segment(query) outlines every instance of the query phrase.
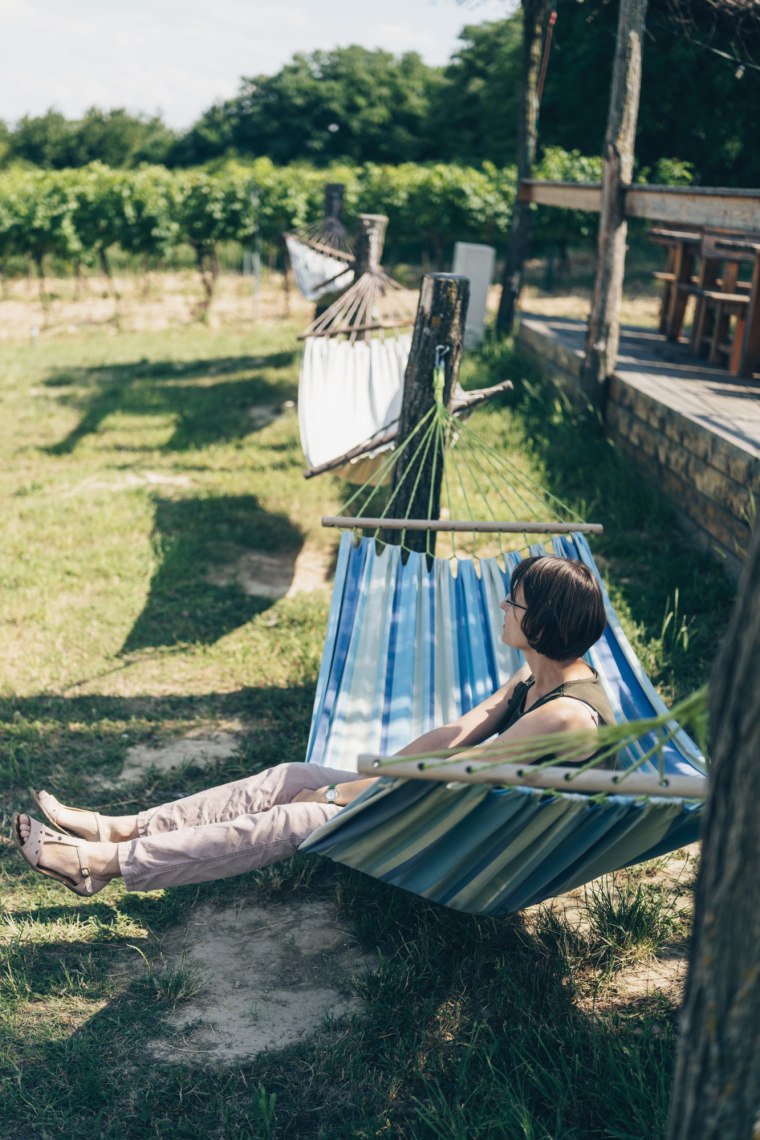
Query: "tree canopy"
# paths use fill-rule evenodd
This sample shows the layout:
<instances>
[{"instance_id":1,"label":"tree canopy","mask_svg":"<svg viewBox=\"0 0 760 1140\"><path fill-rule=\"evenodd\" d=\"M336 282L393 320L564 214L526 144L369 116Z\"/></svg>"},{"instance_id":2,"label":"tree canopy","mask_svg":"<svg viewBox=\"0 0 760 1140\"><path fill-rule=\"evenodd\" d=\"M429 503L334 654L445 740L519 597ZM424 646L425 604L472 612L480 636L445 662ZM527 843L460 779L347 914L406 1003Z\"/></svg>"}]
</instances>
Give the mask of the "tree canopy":
<instances>
[{"instance_id":1,"label":"tree canopy","mask_svg":"<svg viewBox=\"0 0 760 1140\"><path fill-rule=\"evenodd\" d=\"M97 160L118 168L153 162L172 167L193 166L224 158L269 158L281 164L305 160L320 166L343 159L355 164L442 161L514 163L521 64L522 15L519 10L506 19L464 26L457 49L444 69L429 66L414 52L399 56L355 45L294 55L276 74L243 78L237 96L211 106L186 132L174 133L156 116L132 115L122 109L90 109L80 121L68 120L54 108L40 116L26 116L11 129L0 124L0 165L22 162L46 168L78 167ZM745 0L650 0L636 153L639 168L654 168L663 157L691 163L702 184L756 185L760 176L760 153L753 144L755 107L760 103L760 20L750 23ZM539 149L556 146L589 154L600 151L605 127L618 5L617 0L557 0L558 17L539 124Z\"/></svg>"}]
</instances>

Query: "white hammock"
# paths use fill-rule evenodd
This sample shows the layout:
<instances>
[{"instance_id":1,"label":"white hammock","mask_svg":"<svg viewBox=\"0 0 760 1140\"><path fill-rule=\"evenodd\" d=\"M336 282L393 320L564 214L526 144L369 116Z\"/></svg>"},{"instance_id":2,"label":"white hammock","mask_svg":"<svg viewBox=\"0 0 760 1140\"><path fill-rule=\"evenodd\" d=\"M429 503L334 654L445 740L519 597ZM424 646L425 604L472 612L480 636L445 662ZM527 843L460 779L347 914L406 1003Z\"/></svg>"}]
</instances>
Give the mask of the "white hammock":
<instances>
[{"instance_id":1,"label":"white hammock","mask_svg":"<svg viewBox=\"0 0 760 1140\"><path fill-rule=\"evenodd\" d=\"M411 345L411 334L351 342L340 338L306 337L299 381L298 409L302 448L309 467L317 467L345 454L391 425L400 415L405 370Z\"/></svg>"},{"instance_id":2,"label":"white hammock","mask_svg":"<svg viewBox=\"0 0 760 1140\"><path fill-rule=\"evenodd\" d=\"M327 293L339 292L347 288L354 279L354 269L347 267L345 261L330 256L313 248L289 234L285 238L289 256L299 290L307 300L313 301Z\"/></svg>"}]
</instances>

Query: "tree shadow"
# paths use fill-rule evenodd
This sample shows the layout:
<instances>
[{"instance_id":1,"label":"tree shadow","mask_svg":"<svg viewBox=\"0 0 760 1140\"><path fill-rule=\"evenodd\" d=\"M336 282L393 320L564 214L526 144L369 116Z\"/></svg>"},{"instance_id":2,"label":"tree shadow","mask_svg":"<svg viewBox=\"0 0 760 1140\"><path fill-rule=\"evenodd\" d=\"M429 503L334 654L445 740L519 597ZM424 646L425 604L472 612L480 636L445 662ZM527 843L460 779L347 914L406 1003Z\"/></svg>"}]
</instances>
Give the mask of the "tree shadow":
<instances>
[{"instance_id":1,"label":"tree shadow","mask_svg":"<svg viewBox=\"0 0 760 1140\"><path fill-rule=\"evenodd\" d=\"M264 406L274 410L284 401L295 398L295 382L271 374L292 367L296 357L296 350L260 356L245 356L183 362L165 361L154 362L138 361L105 367L57 371L50 374L44 384L60 392L60 401L81 411L81 420L62 440L45 449L50 455L65 455L73 452L81 440L97 432L105 419L116 412L132 415L172 416L175 426L174 434L161 448L166 451L181 451L245 437L264 426L256 413Z\"/></svg>"},{"instance_id":2,"label":"tree shadow","mask_svg":"<svg viewBox=\"0 0 760 1140\"><path fill-rule=\"evenodd\" d=\"M151 647L196 643L211 644L271 606L273 599L284 594L292 580L296 557L303 543L303 533L284 515L275 515L263 509L254 495L178 500L157 499L152 539L156 564L146 603L122 646L122 654ZM276 551L279 580L259 595L239 583L234 574L234 563L246 552L267 552L268 558Z\"/></svg>"},{"instance_id":3,"label":"tree shadow","mask_svg":"<svg viewBox=\"0 0 760 1140\"><path fill-rule=\"evenodd\" d=\"M84 803L110 814L119 814L250 774L284 761L304 760L314 695L314 683L306 681L286 686L245 686L225 692L125 696L90 694L68 696L47 694L24 697L0 696L0 807L7 815L14 810L35 810L28 787L48 787L65 802ZM234 752L204 768L186 765L161 771L146 769L144 778L123 783L111 781L123 768L130 748L136 744L154 745L200 727L232 724L242 725ZM10 843L0 848L0 864L17 865L18 855Z\"/></svg>"}]
</instances>

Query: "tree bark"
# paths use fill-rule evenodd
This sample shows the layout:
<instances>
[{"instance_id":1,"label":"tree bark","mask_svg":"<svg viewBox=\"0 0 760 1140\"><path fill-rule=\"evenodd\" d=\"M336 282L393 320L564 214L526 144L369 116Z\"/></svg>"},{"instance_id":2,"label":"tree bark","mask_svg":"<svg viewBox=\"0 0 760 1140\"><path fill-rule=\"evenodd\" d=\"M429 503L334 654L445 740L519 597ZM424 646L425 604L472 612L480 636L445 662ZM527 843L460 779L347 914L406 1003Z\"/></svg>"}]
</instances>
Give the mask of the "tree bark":
<instances>
[{"instance_id":1,"label":"tree bark","mask_svg":"<svg viewBox=\"0 0 760 1140\"><path fill-rule=\"evenodd\" d=\"M760 832L757 803L760 756L760 608L756 602L760 588L760 527L756 527L732 620L714 666L710 684L711 784L704 827L701 865L696 888L694 928L668 1134L669 1140L756 1140L760 1135Z\"/></svg>"},{"instance_id":2,"label":"tree bark","mask_svg":"<svg viewBox=\"0 0 760 1140\"><path fill-rule=\"evenodd\" d=\"M627 229L625 214L625 191L633 176L634 148L640 94L642 59L642 44L648 0L621 0L606 135L603 153L604 165L597 249L597 267L581 377L582 387L595 405L604 411L608 379L614 369L618 350Z\"/></svg>"},{"instance_id":3,"label":"tree bark","mask_svg":"<svg viewBox=\"0 0 760 1140\"><path fill-rule=\"evenodd\" d=\"M531 177L536 155L539 104L538 89L541 64L543 32L546 18L553 5L553 0L523 0L522 80L521 85L518 130L518 158L517 169L518 189L520 181ZM530 237L530 203L521 201L518 195L514 204L502 283L502 290L496 324L498 334L507 335L511 330L523 280L523 265L528 253Z\"/></svg>"},{"instance_id":4,"label":"tree bark","mask_svg":"<svg viewBox=\"0 0 760 1140\"><path fill-rule=\"evenodd\" d=\"M394 467L391 485L392 517L427 519L439 519L444 453L440 442L432 446L409 467L417 445L417 437L404 446L420 422L434 405L434 369L439 358L445 369L443 404L448 407L456 385L462 353L464 330L469 294L469 281L466 277L450 274L429 274L423 277L409 358L404 379L404 391L397 435L397 450L405 449ZM383 536L386 542L399 544L403 540L409 549L434 552L436 534L423 531L386 531Z\"/></svg>"}]
</instances>

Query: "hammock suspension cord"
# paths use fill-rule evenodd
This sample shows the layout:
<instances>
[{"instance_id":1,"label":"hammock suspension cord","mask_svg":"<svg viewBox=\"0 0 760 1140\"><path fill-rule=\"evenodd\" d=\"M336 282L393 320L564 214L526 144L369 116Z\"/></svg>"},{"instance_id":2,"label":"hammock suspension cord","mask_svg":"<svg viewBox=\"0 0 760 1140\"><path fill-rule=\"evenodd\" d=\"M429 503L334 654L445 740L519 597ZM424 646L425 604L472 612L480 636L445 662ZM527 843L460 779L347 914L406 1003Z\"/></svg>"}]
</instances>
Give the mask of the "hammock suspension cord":
<instances>
[{"instance_id":1,"label":"hammock suspension cord","mask_svg":"<svg viewBox=\"0 0 760 1140\"><path fill-rule=\"evenodd\" d=\"M460 417L456 417L443 403L446 346L436 345L433 374L433 404L401 443L381 461L371 480L358 487L343 504L337 515L323 517L323 525L373 532L377 542L388 542L381 532L401 532L399 546L408 553L411 549L405 541L406 531L427 530L425 554L433 555L432 536L443 531L450 535L451 559L469 555L458 548L456 534L468 533L497 535L499 554L507 553L504 534L522 534L526 550L530 545L529 536L576 531L598 533L603 529L597 524L585 524L577 513L500 453L477 431ZM433 473L425 518L409 518L407 505L415 500L427 459L431 459ZM441 491L445 502L440 519L434 519L433 489L442 462ZM381 500L378 484L391 481L393 489ZM520 515L521 522L504 522Z\"/></svg>"},{"instance_id":2,"label":"hammock suspension cord","mask_svg":"<svg viewBox=\"0 0 760 1140\"><path fill-rule=\"evenodd\" d=\"M444 781L459 780L470 783L500 784L533 783L537 786L568 791L576 781L580 791L589 792L596 785L597 794L672 795L689 799L703 798L707 792L707 778L667 776L665 769L663 749L688 725L700 727L707 709L707 687L702 687L664 713L654 717L599 727L594 743L601 746L594 758L578 765L589 748L589 733L585 731L546 734L511 743L499 742L479 746L475 753L470 749L444 750L427 753L424 757L381 757L369 754L360 755L358 770L368 774ZM603 765L623 749L631 750L644 738L655 734L655 743L619 771L604 770ZM657 776L640 775L642 767L652 760L656 763ZM577 764L572 768L562 767L562 762ZM595 781L582 778L594 773ZM554 758L561 751L562 760ZM542 760L548 754L553 758Z\"/></svg>"}]
</instances>

